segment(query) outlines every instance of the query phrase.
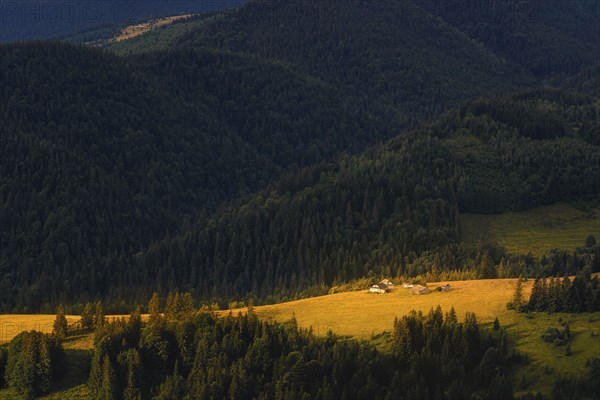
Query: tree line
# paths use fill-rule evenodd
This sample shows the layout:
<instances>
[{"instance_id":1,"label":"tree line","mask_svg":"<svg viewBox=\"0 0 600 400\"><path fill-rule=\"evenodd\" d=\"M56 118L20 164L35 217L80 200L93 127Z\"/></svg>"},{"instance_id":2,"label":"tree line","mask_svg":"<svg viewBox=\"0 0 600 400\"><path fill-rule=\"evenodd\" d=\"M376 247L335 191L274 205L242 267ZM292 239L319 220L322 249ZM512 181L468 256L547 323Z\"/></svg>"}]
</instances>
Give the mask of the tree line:
<instances>
[{"instance_id":1,"label":"tree line","mask_svg":"<svg viewBox=\"0 0 600 400\"><path fill-rule=\"evenodd\" d=\"M485 399L512 399L512 388L503 371L514 362L513 354L508 349L506 336L502 328L485 333L479 330L474 314L468 314L464 322L459 322L453 309L444 317L439 307L425 316L415 313L396 321L392 342L393 354L382 353L366 343L338 340L331 332L326 338L318 338L309 331L298 327L294 318L283 324L260 321L250 308L246 315L218 317L211 312L191 313L174 320L158 313L152 314L147 325L143 327L137 314L128 319L110 322L96 330L92 366L88 384L92 397L99 399L132 399L143 398L166 399L248 399L437 399L441 393L450 393L443 398L460 399L475 392L484 394Z\"/></svg>"},{"instance_id":2,"label":"tree line","mask_svg":"<svg viewBox=\"0 0 600 400\"><path fill-rule=\"evenodd\" d=\"M581 312L593 312L600 311L600 280L597 275L593 276L588 268L580 270L572 280L568 275L561 278L536 278L533 285L530 296L526 302L523 298L521 284L521 280L518 281L513 301L508 306L523 312L536 311L580 313Z\"/></svg>"}]
</instances>

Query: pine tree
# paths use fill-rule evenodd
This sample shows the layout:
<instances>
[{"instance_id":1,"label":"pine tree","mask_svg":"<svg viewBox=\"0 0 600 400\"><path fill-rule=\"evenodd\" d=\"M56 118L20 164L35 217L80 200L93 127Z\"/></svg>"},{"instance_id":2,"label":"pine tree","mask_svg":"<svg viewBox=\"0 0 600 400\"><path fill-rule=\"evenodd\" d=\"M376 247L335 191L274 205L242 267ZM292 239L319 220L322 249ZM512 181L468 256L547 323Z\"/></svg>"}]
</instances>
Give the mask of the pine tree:
<instances>
[{"instance_id":1,"label":"pine tree","mask_svg":"<svg viewBox=\"0 0 600 400\"><path fill-rule=\"evenodd\" d=\"M101 301L97 301L95 308L94 319L94 327L97 328L104 326L106 322L106 318L104 312L103 305Z\"/></svg>"},{"instance_id":2,"label":"pine tree","mask_svg":"<svg viewBox=\"0 0 600 400\"><path fill-rule=\"evenodd\" d=\"M123 400L142 400L142 394L140 386L141 358L138 349L131 349L126 352L119 355L122 359L120 363L124 364L126 372L126 386L123 392Z\"/></svg>"},{"instance_id":3,"label":"pine tree","mask_svg":"<svg viewBox=\"0 0 600 400\"><path fill-rule=\"evenodd\" d=\"M496 317L493 323L493 329L496 331L500 330L500 323L498 317Z\"/></svg>"},{"instance_id":4,"label":"pine tree","mask_svg":"<svg viewBox=\"0 0 600 400\"><path fill-rule=\"evenodd\" d=\"M82 329L87 330L92 329L94 325L94 310L92 304L88 302L85 306L83 311L81 315L80 324Z\"/></svg>"},{"instance_id":5,"label":"pine tree","mask_svg":"<svg viewBox=\"0 0 600 400\"><path fill-rule=\"evenodd\" d=\"M186 386L184 378L180 375L179 370L179 364L180 363L176 362L173 374L166 377L165 381L160 385L160 389L159 394L154 400L181 400L185 397L186 391Z\"/></svg>"},{"instance_id":6,"label":"pine tree","mask_svg":"<svg viewBox=\"0 0 600 400\"><path fill-rule=\"evenodd\" d=\"M96 398L98 400L116 400L120 397L118 395L119 389L118 391L117 377L111 362L107 354L103 357L102 368L102 383L100 389Z\"/></svg>"},{"instance_id":7,"label":"pine tree","mask_svg":"<svg viewBox=\"0 0 600 400\"><path fill-rule=\"evenodd\" d=\"M524 302L523 298L522 279L520 276L517 280L517 281L513 298L512 302L514 309L520 311L523 307ZM533 292L532 295L533 297Z\"/></svg>"},{"instance_id":8,"label":"pine tree","mask_svg":"<svg viewBox=\"0 0 600 400\"><path fill-rule=\"evenodd\" d=\"M55 320L53 324L53 333L59 340L63 340L67 335L68 327L67 318L66 320L64 309L62 305L59 305L56 312L57 312Z\"/></svg>"},{"instance_id":9,"label":"pine tree","mask_svg":"<svg viewBox=\"0 0 600 400\"><path fill-rule=\"evenodd\" d=\"M37 393L44 394L49 393L52 383L52 376L53 376L51 355L49 342L46 335L42 335L40 338L39 349L39 361L37 365L36 378Z\"/></svg>"},{"instance_id":10,"label":"pine tree","mask_svg":"<svg viewBox=\"0 0 600 400\"><path fill-rule=\"evenodd\" d=\"M148 324L152 326L159 325L163 322L163 318L160 311L160 300L157 292L154 292L148 304L148 308L149 316Z\"/></svg>"}]
</instances>

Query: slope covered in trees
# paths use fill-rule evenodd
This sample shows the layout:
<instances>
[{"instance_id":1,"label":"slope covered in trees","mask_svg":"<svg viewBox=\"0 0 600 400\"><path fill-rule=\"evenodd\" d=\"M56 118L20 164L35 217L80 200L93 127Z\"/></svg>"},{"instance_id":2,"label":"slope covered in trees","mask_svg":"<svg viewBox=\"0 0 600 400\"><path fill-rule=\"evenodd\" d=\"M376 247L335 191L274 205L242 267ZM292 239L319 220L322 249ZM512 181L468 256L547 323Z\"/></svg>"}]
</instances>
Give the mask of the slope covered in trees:
<instances>
[{"instance_id":1,"label":"slope covered in trees","mask_svg":"<svg viewBox=\"0 0 600 400\"><path fill-rule=\"evenodd\" d=\"M364 7L352 1L341 15L324 3L298 2L296 7L282 7L282 3L257 2L238 13L232 12L209 18L169 50L122 58L98 49L55 43L10 44L0 47L0 149L0 269L4 271L0 285L2 308L30 311L75 298L85 301L108 294L112 286L125 287L130 257L152 242L173 234L205 212L212 212L224 202L260 190L283 173L322 162L342 152L355 153L398 134L402 129L465 98L490 90L507 90L531 81L439 21L428 18L422 22L409 15L401 27L386 18L395 5L368 6L368 19L360 20ZM271 10L286 21L295 20L296 12L323 12L337 20L315 36L310 17L286 32L269 31ZM285 39L269 51L254 46L257 37ZM367 24L356 32L345 31L347 25ZM442 81L451 83L438 94ZM301 47L303 54L285 53ZM244 40L235 39L243 32Z\"/></svg>"},{"instance_id":2,"label":"slope covered in trees","mask_svg":"<svg viewBox=\"0 0 600 400\"><path fill-rule=\"evenodd\" d=\"M583 68L598 62L600 58L600 26L598 2L594 0L551 0L542 2L533 0L459 0L455 1L433 0L414 0L416 4L425 11L437 16L487 47L499 56L522 66L535 75L543 79L563 77L574 74Z\"/></svg>"},{"instance_id":3,"label":"slope covered in trees","mask_svg":"<svg viewBox=\"0 0 600 400\"><path fill-rule=\"evenodd\" d=\"M328 1L294 0L284 2L260 0L250 3L246 6L200 24L178 41L178 46L211 47L281 61L334 85L347 95L354 96L361 93L370 99L394 108L408 121L415 121L436 114L461 101L485 93L496 93L535 83L525 71L496 57L483 46L477 44L445 23L423 12L409 1L361 1L350 0Z\"/></svg>"},{"instance_id":4,"label":"slope covered in trees","mask_svg":"<svg viewBox=\"0 0 600 400\"><path fill-rule=\"evenodd\" d=\"M9 304L24 295L32 305L50 300L49 293L103 292L105 257L112 253L129 254L177 229L187 220L206 210L213 210L224 201L256 191L285 171L316 163L340 151L357 151L390 135L398 125L392 113L369 119L373 109L361 106L357 99L342 100L334 88L306 78L278 65L214 51L176 51L129 61L98 50L62 44L35 43L1 46L0 77L2 83L0 107L1 178L0 191L0 266L4 271L2 283L2 304ZM52 275L52 286L25 288Z\"/></svg>"},{"instance_id":5,"label":"slope covered in trees","mask_svg":"<svg viewBox=\"0 0 600 400\"><path fill-rule=\"evenodd\" d=\"M149 268L156 273L155 287L190 287L201 297L226 298L251 295L256 298L281 297L306 289L342 282L372 274L415 276L430 271L433 265L438 270L481 268L480 277L494 277L495 265L457 246L460 240L459 212L500 212L577 199L596 199L600 190L600 148L586 141L582 125L598 123L598 110L592 98L551 90L530 92L499 99L474 101L429 125L360 156L341 158L339 162L305 170L298 174L284 177L268 189L235 206L220 210L215 216L172 239L155 244L127 269L130 283L143 281ZM565 270L551 262L546 274ZM549 109L554 119L547 120Z\"/></svg>"}]
</instances>

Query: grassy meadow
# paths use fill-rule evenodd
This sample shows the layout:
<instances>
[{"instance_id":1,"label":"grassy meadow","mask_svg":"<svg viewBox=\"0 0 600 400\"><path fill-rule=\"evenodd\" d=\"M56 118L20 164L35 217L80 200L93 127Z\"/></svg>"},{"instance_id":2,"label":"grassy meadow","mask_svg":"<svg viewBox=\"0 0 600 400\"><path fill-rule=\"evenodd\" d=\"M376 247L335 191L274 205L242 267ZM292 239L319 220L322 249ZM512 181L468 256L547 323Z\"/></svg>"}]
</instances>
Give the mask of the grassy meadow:
<instances>
[{"instance_id":1,"label":"grassy meadow","mask_svg":"<svg viewBox=\"0 0 600 400\"><path fill-rule=\"evenodd\" d=\"M490 326L496 316L507 329L519 350L530 358L529 365L516 368L514 372L515 392L539 391L547 394L551 392L554 380L560 375L579 376L586 372L585 362L589 357L600 357L600 314L533 313L529 315L506 309L506 304L513 296L516 279L451 281L452 291L445 293L434 291L425 295L413 295L406 289L400 287L388 294L371 294L367 290L329 295L272 305L254 307L258 317L282 322L288 320L294 315L300 326L312 329L316 334L325 335L330 330L339 335L370 341L385 352L388 346L387 339L392 330L394 318L404 315L414 309L426 312L439 304L445 312L454 306L460 320L468 310L475 312L481 325ZM567 356L564 348L542 341L541 336L547 327L559 327L559 319L569 322L574 337L571 344L573 355ZM523 284L524 293L529 294L532 284L531 280ZM444 283L428 285L432 289Z\"/></svg>"},{"instance_id":2,"label":"grassy meadow","mask_svg":"<svg viewBox=\"0 0 600 400\"><path fill-rule=\"evenodd\" d=\"M509 252L523 254L530 252L538 257L554 248L570 250L583 246L588 235L593 235L600 241L600 208L581 209L571 204L562 203L549 206L540 207L520 212L510 212L494 215L470 214L461 214L461 225L463 241L470 244L496 242L504 246Z\"/></svg>"}]
</instances>

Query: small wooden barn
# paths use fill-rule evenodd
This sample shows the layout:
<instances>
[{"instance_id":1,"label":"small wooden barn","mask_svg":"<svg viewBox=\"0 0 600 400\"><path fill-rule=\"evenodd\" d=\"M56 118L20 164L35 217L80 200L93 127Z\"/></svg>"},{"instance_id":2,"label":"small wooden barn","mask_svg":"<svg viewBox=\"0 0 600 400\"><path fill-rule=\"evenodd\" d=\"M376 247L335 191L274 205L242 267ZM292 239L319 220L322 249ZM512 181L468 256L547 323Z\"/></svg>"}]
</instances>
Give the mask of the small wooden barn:
<instances>
[{"instance_id":1,"label":"small wooden barn","mask_svg":"<svg viewBox=\"0 0 600 400\"><path fill-rule=\"evenodd\" d=\"M411 288L411 292L416 295L428 294L430 291L428 288L421 285L415 285Z\"/></svg>"}]
</instances>

